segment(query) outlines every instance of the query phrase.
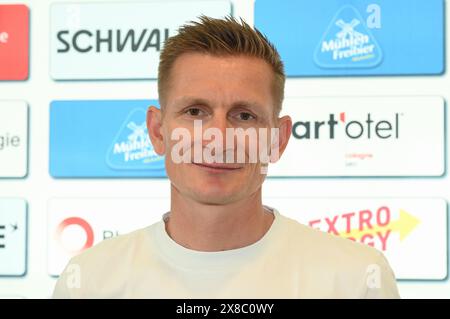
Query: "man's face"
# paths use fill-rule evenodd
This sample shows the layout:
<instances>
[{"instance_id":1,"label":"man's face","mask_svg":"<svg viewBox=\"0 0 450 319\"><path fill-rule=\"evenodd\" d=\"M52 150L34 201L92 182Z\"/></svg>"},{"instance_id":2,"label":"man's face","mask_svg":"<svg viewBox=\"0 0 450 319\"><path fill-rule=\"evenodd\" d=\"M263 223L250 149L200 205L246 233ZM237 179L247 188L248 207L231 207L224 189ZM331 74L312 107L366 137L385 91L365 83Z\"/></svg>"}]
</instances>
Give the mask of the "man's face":
<instances>
[{"instance_id":1,"label":"man's face","mask_svg":"<svg viewBox=\"0 0 450 319\"><path fill-rule=\"evenodd\" d=\"M235 136L233 146L227 145L227 128L238 128L254 130L259 138L260 127L267 129L275 127L278 122L274 114L273 80L274 76L270 66L263 60L251 57L240 56L220 57L197 53L186 53L177 58L171 71L168 89L165 93L165 102L163 114L158 114L155 119L148 118L149 132L156 152L166 155L166 170L172 184L181 194L201 203L215 205L224 205L248 197L259 189L265 177L261 169L261 161L250 163L249 152L256 151L250 148L250 140L246 138L244 144L240 143ZM185 141L182 151L177 155L188 155L182 163L175 159L172 150L176 144L180 145L180 140L172 138L173 132L180 132L180 128L185 132L189 132L191 139ZM203 154L223 155L224 163L205 163L205 157L194 159L194 153L199 151ZM210 128L215 128L222 136L219 142L216 135L207 137L202 134ZM153 136L151 126L160 119L160 127L155 130L160 134L160 138ZM245 163L239 162L237 156L239 146L244 155ZM270 145L270 129L265 140L266 145ZM201 122L201 131L194 129L194 120L197 125ZM210 147L218 142L224 149Z\"/></svg>"}]
</instances>

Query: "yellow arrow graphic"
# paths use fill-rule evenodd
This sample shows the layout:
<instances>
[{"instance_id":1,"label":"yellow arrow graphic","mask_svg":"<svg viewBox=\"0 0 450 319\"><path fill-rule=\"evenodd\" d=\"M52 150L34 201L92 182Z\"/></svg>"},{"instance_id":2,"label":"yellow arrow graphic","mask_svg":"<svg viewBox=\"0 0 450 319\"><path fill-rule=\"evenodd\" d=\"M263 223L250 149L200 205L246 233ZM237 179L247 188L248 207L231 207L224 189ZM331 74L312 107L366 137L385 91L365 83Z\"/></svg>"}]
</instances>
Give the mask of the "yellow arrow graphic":
<instances>
[{"instance_id":1,"label":"yellow arrow graphic","mask_svg":"<svg viewBox=\"0 0 450 319\"><path fill-rule=\"evenodd\" d=\"M389 230L399 232L400 236L400 241L404 240L421 221L415 217L404 210L400 208L400 215L398 219L384 226L378 226L362 230L356 229L351 230L349 233L341 233L341 235L345 237L349 237L353 238L357 240L363 236L367 234L375 234L379 232L384 232Z\"/></svg>"}]
</instances>

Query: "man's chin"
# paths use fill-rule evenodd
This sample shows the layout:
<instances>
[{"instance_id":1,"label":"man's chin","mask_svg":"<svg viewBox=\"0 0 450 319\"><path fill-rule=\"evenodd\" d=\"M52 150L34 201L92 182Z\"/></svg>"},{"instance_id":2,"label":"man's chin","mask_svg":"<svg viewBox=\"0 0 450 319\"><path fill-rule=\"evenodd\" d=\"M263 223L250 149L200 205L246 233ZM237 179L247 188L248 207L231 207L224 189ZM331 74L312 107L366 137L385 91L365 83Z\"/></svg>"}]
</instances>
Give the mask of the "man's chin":
<instances>
[{"instance_id":1,"label":"man's chin","mask_svg":"<svg viewBox=\"0 0 450 319\"><path fill-rule=\"evenodd\" d=\"M225 205L229 203L234 201L239 195L239 191L233 192L227 192L223 190L212 190L210 189L206 190L202 189L195 192L195 196L197 201L205 205Z\"/></svg>"}]
</instances>

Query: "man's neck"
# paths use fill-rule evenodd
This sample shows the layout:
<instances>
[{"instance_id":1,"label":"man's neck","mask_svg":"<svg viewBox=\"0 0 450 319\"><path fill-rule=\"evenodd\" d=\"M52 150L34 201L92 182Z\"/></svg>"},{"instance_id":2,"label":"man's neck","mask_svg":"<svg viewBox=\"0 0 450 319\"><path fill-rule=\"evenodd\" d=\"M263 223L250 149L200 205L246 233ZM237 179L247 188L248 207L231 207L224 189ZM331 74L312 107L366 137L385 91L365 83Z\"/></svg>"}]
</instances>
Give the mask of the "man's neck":
<instances>
[{"instance_id":1,"label":"man's neck","mask_svg":"<svg viewBox=\"0 0 450 319\"><path fill-rule=\"evenodd\" d=\"M175 187L171 184L171 209L169 218L166 224L166 231L173 240L184 247L194 250L203 251L220 251L241 248L253 244L263 237L273 223L274 216L263 207L261 197L261 188L249 198L226 205L209 205L197 202L192 199L182 196Z\"/></svg>"}]
</instances>

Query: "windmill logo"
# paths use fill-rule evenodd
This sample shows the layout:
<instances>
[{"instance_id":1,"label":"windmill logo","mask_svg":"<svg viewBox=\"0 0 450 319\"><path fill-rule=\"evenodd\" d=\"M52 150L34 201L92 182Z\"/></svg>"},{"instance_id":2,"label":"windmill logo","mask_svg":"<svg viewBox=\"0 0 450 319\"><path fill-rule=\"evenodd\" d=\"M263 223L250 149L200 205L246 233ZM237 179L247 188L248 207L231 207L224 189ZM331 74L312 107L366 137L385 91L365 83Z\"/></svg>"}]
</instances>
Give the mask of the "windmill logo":
<instances>
[{"instance_id":1,"label":"windmill logo","mask_svg":"<svg viewBox=\"0 0 450 319\"><path fill-rule=\"evenodd\" d=\"M347 5L340 9L332 20L329 26L317 47L314 54L314 60L317 65L322 68L369 68L374 67L381 63L382 59L382 52L376 40L369 29L367 28L363 19L357 10L352 6Z\"/></svg>"},{"instance_id":2,"label":"windmill logo","mask_svg":"<svg viewBox=\"0 0 450 319\"><path fill-rule=\"evenodd\" d=\"M142 144L146 142L147 138L146 131L146 124L145 122L140 125L137 125L133 122L131 122L127 124L127 128L131 130L133 132L132 133L128 135L128 141L134 144L138 143Z\"/></svg>"},{"instance_id":3,"label":"windmill logo","mask_svg":"<svg viewBox=\"0 0 450 319\"><path fill-rule=\"evenodd\" d=\"M122 169L153 170L164 170L164 157L156 154L148 136L145 119L145 110L141 109L136 109L132 111L123 124L107 153L106 161L109 166L114 169Z\"/></svg>"},{"instance_id":4,"label":"windmill logo","mask_svg":"<svg viewBox=\"0 0 450 319\"><path fill-rule=\"evenodd\" d=\"M337 38L343 41L346 39L351 42L355 42L359 40L364 42L365 35L361 33L354 30L355 27L360 24L360 20L354 19L349 23L345 22L341 19L336 22L336 25L340 27L341 31L336 34Z\"/></svg>"}]
</instances>

